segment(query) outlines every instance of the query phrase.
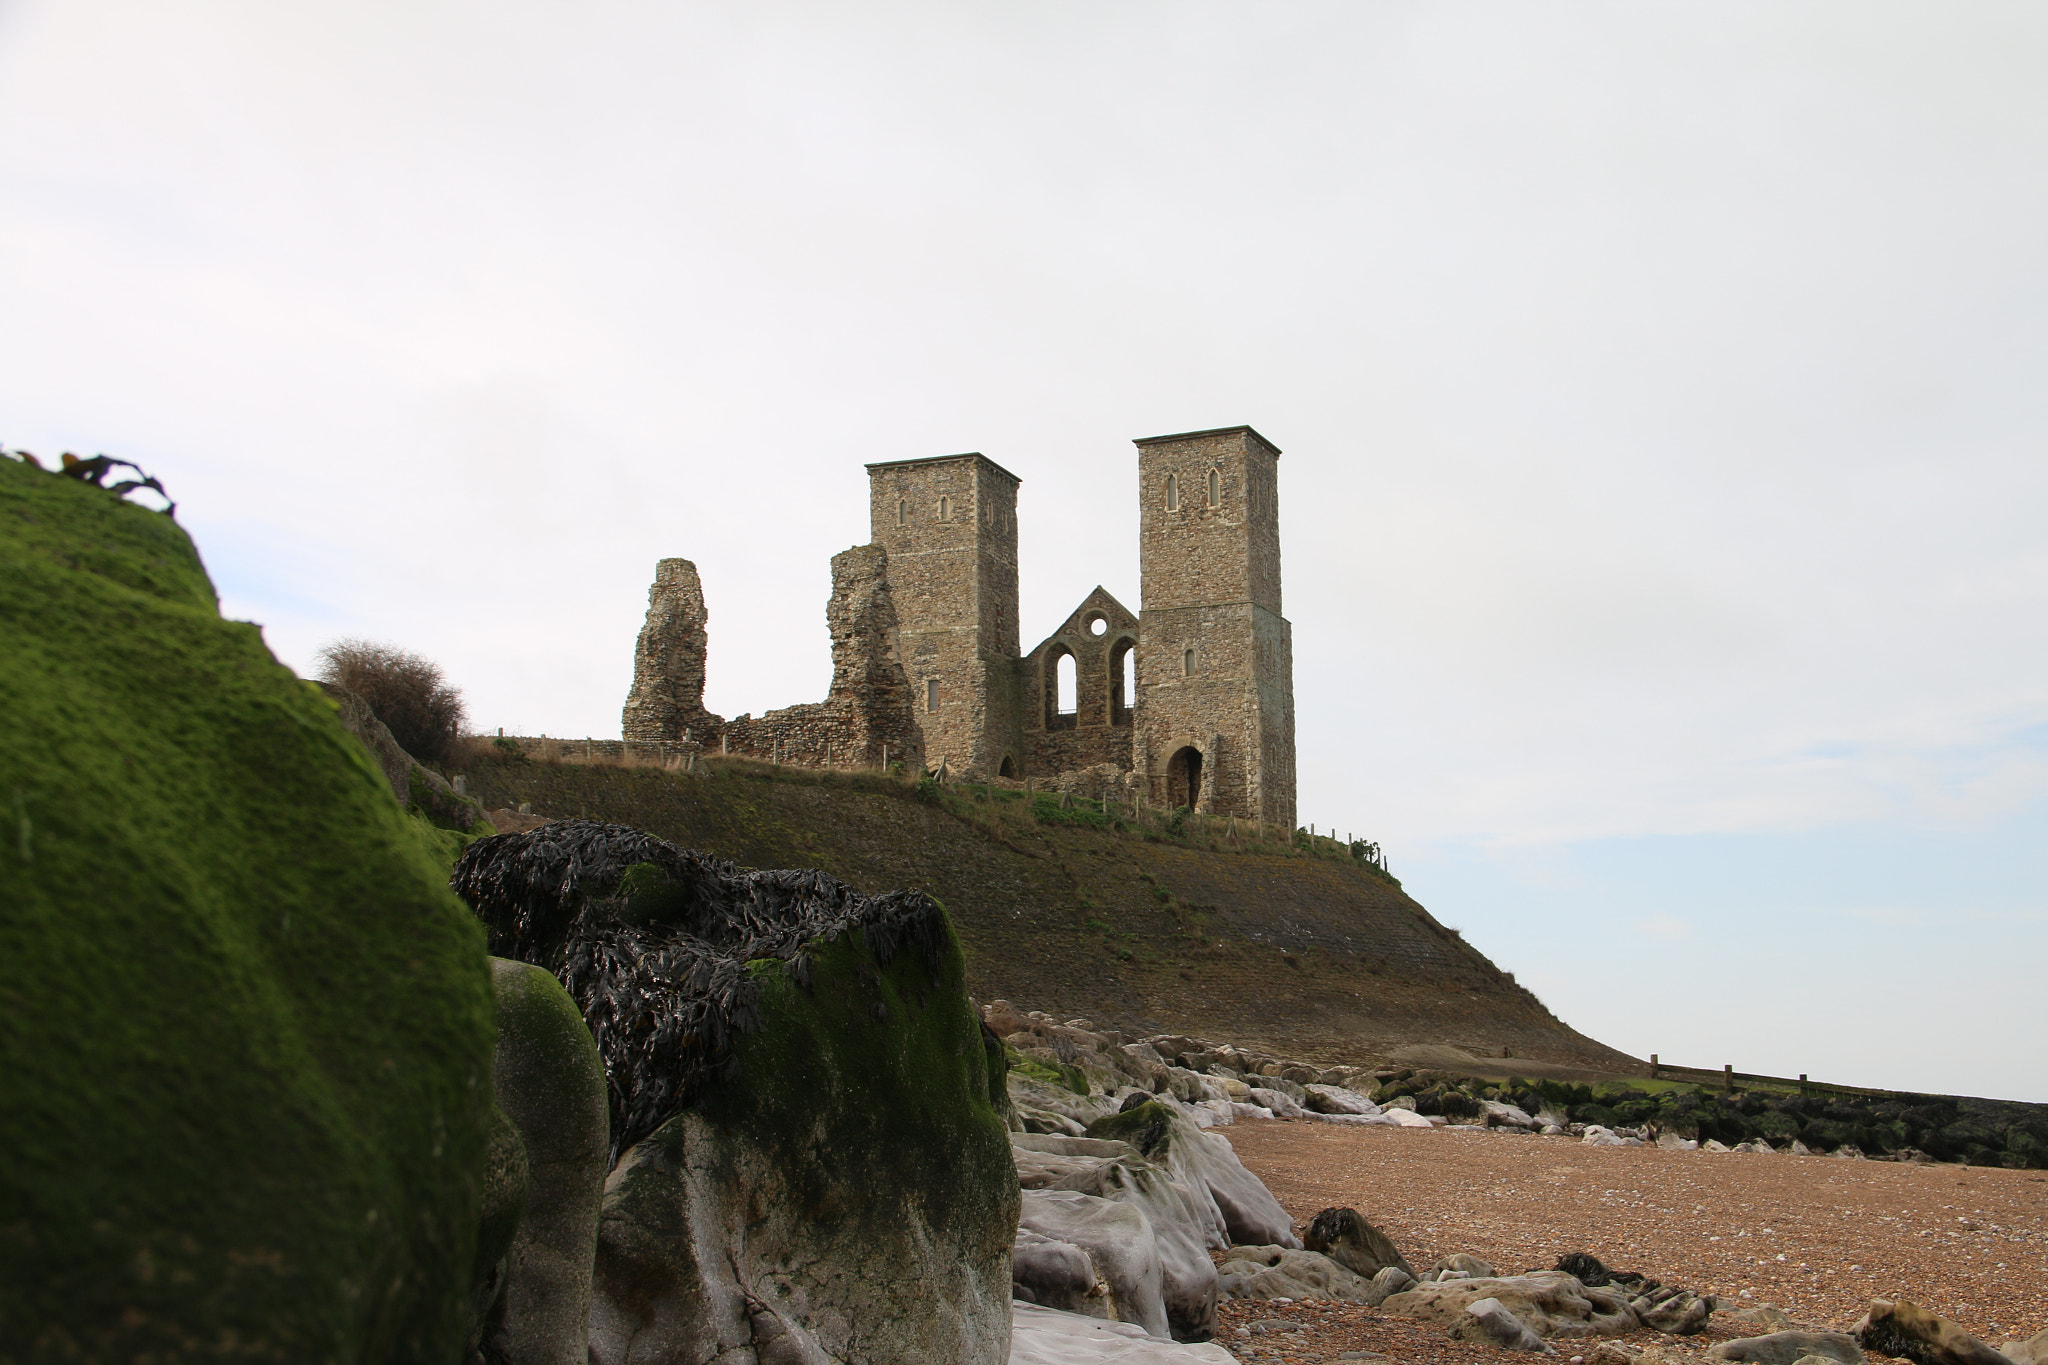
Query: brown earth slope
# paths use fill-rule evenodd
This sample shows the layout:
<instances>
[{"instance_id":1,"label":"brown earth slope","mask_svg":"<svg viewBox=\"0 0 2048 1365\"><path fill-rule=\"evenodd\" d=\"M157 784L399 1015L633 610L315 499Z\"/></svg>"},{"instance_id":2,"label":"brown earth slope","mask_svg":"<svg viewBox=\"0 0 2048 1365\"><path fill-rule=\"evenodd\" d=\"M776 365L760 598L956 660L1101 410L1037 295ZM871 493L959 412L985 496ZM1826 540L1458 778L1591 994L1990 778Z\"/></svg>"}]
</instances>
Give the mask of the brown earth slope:
<instances>
[{"instance_id":1,"label":"brown earth slope","mask_svg":"<svg viewBox=\"0 0 2048 1365\"><path fill-rule=\"evenodd\" d=\"M529 803L537 814L613 821L640 827L678 844L758 867L818 867L865 891L922 888L946 904L968 955L974 994L1138 1034L1182 1032L1324 1062L1365 1062L1412 1044L1449 1045L1497 1058L1505 1054L1605 1072L1640 1075L1642 1064L1575 1032L1383 875L1336 852L1243 844L1212 826L1175 835L1161 827L1097 828L1041 821L1014 793L981 800L953 793L921 801L912 786L877 774L835 774L733 761L707 763L694 775L654 768L512 757L482 746L461 764L471 793L491 809Z\"/></svg>"}]
</instances>

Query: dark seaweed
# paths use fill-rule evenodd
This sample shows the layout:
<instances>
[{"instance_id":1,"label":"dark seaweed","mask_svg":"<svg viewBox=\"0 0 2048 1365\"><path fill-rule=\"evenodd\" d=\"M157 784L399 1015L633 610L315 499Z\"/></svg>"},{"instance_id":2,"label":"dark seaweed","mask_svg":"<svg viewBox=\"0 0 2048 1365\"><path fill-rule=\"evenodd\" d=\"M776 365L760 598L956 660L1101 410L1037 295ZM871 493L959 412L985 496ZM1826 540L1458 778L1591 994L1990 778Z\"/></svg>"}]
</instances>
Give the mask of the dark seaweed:
<instances>
[{"instance_id":1,"label":"dark seaweed","mask_svg":"<svg viewBox=\"0 0 2048 1365\"><path fill-rule=\"evenodd\" d=\"M683 849L628 826L577 820L553 822L531 832L493 836L472 844L457 863L450 884L486 925L490 952L553 971L578 1005L603 1057L608 1080L613 1160L686 1106L703 1087L738 1077L734 1037L760 1028L759 1000L746 963L763 958L787 962L798 986L810 986L806 948L859 927L876 961L885 966L900 952L920 953L936 984L948 940L942 910L933 898L912 890L867 897L816 869L759 871Z\"/></svg>"}]
</instances>

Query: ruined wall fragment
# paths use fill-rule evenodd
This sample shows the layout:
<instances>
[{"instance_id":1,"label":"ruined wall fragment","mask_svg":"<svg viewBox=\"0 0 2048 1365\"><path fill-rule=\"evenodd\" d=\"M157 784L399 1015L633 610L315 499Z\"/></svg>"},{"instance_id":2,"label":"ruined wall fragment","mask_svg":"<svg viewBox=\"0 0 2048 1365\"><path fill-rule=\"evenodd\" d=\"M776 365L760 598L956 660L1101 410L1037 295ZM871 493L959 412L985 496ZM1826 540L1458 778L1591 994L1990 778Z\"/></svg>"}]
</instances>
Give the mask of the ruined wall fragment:
<instances>
[{"instance_id":1,"label":"ruined wall fragment","mask_svg":"<svg viewBox=\"0 0 2048 1365\"><path fill-rule=\"evenodd\" d=\"M703 708L707 644L706 625L708 614L695 564L682 558L665 558L658 562L656 577L649 591L649 608L636 648L633 686L623 709L622 732L626 741L671 741L684 739L686 731L701 743L721 730L724 721Z\"/></svg>"}]
</instances>

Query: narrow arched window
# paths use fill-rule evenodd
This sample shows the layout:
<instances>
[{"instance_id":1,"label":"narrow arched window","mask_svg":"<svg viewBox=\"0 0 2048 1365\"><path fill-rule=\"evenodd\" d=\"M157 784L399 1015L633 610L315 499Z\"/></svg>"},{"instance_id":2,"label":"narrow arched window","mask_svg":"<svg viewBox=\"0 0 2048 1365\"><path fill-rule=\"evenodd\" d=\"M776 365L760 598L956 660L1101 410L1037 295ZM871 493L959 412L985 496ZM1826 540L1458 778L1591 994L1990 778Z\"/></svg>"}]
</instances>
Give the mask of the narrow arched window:
<instances>
[{"instance_id":1,"label":"narrow arched window","mask_svg":"<svg viewBox=\"0 0 2048 1365\"><path fill-rule=\"evenodd\" d=\"M896 524L900 526L908 525L908 512L907 501L899 499L896 505Z\"/></svg>"},{"instance_id":2,"label":"narrow arched window","mask_svg":"<svg viewBox=\"0 0 2048 1365\"><path fill-rule=\"evenodd\" d=\"M1178 484L1176 476L1169 474L1166 481L1165 492L1165 504L1167 511L1179 510L1180 502Z\"/></svg>"},{"instance_id":3,"label":"narrow arched window","mask_svg":"<svg viewBox=\"0 0 2048 1365\"><path fill-rule=\"evenodd\" d=\"M926 685L926 708L928 712L934 712L939 709L940 701L940 680L936 678L928 678Z\"/></svg>"},{"instance_id":4,"label":"narrow arched window","mask_svg":"<svg viewBox=\"0 0 2048 1365\"><path fill-rule=\"evenodd\" d=\"M938 519L942 521L950 520L951 512L951 499L946 496L941 496L938 500Z\"/></svg>"},{"instance_id":5,"label":"narrow arched window","mask_svg":"<svg viewBox=\"0 0 2048 1365\"><path fill-rule=\"evenodd\" d=\"M1183 676L1192 677L1195 672L1196 651L1188 648L1184 651L1183 662Z\"/></svg>"},{"instance_id":6,"label":"narrow arched window","mask_svg":"<svg viewBox=\"0 0 2048 1365\"><path fill-rule=\"evenodd\" d=\"M1212 469L1207 476L1207 500L1210 507L1220 506L1220 473Z\"/></svg>"}]
</instances>

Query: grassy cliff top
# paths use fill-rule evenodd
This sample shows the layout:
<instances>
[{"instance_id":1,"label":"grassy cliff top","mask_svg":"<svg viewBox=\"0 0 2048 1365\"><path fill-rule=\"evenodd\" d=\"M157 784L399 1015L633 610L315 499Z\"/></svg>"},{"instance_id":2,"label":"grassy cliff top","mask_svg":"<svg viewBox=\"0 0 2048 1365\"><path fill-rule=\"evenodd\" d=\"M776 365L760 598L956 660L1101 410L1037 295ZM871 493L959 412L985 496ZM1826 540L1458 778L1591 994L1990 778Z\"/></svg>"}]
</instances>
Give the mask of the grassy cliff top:
<instances>
[{"instance_id":1,"label":"grassy cliff top","mask_svg":"<svg viewBox=\"0 0 2048 1365\"><path fill-rule=\"evenodd\" d=\"M1107 819L1088 802L1063 810L1049 798L967 787L938 791L876 772L829 772L714 758L690 774L664 768L529 757L479 743L456 766L489 810L529 803L537 814L628 823L684 846L759 867L817 867L869 893L901 888L926 890L945 904L961 939L974 994L1134 1033L1185 1032L1331 1063L1377 1060L1408 1044L1447 1044L1492 1057L1511 1054L1594 1071L1641 1073L1642 1064L1577 1033L1401 890L1398 882L1323 841L1308 849L1233 840L1224 821L1186 820L1180 828Z\"/></svg>"}]
</instances>

